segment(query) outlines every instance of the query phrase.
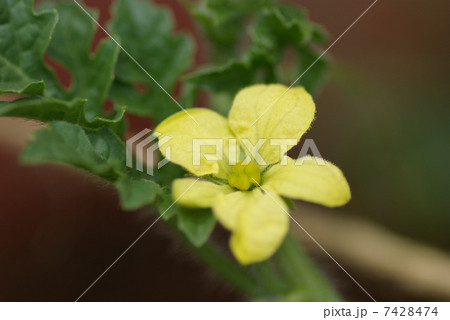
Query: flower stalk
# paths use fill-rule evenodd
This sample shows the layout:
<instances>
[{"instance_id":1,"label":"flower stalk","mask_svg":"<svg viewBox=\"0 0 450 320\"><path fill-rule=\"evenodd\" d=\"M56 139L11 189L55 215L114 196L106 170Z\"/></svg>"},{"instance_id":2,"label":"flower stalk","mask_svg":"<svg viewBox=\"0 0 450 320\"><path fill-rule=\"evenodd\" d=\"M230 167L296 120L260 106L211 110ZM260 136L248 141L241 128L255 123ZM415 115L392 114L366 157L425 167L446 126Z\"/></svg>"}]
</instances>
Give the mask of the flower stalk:
<instances>
[{"instance_id":1,"label":"flower stalk","mask_svg":"<svg viewBox=\"0 0 450 320\"><path fill-rule=\"evenodd\" d=\"M201 247L194 246L176 227L170 219L169 223L178 234L179 238L205 263L211 268L222 278L239 290L251 300L256 301L326 301L333 302L342 300L339 294L327 278L317 267L304 250L297 242L292 235L288 235L278 251L273 258L267 261L248 266L242 266L234 261L232 257L210 240Z\"/></svg>"}]
</instances>

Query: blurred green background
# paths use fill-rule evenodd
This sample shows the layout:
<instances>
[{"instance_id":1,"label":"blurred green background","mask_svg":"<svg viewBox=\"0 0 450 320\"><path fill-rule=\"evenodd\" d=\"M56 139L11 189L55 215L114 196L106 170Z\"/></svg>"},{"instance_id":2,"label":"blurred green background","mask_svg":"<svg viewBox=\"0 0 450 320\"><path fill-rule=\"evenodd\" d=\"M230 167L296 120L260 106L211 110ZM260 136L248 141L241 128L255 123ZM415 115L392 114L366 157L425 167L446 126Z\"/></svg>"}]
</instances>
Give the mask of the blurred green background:
<instances>
[{"instance_id":1,"label":"blurred green background","mask_svg":"<svg viewBox=\"0 0 450 320\"><path fill-rule=\"evenodd\" d=\"M450 2L442 0L428 2L413 0L385 1L380 0L331 50L334 69L329 83L316 100L318 112L316 121L307 137L314 139L323 157L337 163L346 174L352 188L353 200L344 210L350 213L367 217L405 235L450 250L450 238L448 233L450 226L450 170L447 164L450 158L450 43L448 33L450 29ZM291 1L307 8L313 21L323 24L334 38L338 37L358 15L362 13L373 1L312 1Z\"/></svg>"}]
</instances>

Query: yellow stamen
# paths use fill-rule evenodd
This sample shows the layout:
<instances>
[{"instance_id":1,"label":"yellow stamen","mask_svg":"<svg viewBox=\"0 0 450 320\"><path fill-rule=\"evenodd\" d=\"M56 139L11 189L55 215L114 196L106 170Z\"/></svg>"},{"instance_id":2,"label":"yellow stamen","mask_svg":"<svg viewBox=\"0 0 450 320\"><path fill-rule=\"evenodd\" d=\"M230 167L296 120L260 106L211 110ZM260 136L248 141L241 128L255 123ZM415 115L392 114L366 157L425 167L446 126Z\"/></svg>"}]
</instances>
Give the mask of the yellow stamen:
<instances>
[{"instance_id":1,"label":"yellow stamen","mask_svg":"<svg viewBox=\"0 0 450 320\"><path fill-rule=\"evenodd\" d=\"M253 186L255 186L259 184L261 180L260 170L256 163L252 162L246 164L241 161L236 164L236 165L232 167L232 172L228 178L229 185L233 187L243 191L248 190Z\"/></svg>"}]
</instances>

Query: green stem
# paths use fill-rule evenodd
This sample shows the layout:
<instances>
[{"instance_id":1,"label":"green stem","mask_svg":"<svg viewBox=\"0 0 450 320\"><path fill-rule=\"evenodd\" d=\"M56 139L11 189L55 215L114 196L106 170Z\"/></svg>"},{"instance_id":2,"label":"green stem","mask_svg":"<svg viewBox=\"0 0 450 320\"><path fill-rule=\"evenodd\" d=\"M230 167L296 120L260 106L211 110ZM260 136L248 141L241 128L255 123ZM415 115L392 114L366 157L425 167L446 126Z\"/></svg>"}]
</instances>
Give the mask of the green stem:
<instances>
[{"instance_id":1,"label":"green stem","mask_svg":"<svg viewBox=\"0 0 450 320\"><path fill-rule=\"evenodd\" d=\"M285 296L285 300L320 301L341 301L342 299L338 293L318 268L311 260L303 248L301 248L293 237L289 234L283 244L275 255L274 259L287 280L291 282L291 291Z\"/></svg>"},{"instance_id":2,"label":"green stem","mask_svg":"<svg viewBox=\"0 0 450 320\"><path fill-rule=\"evenodd\" d=\"M195 246L177 229L176 224L169 220L168 223L189 248L193 250L198 256L220 276L252 299L256 300L311 301L341 301L340 296L322 273L289 233L284 242L272 260L246 267L238 265L226 254L220 248L209 242L200 247Z\"/></svg>"},{"instance_id":3,"label":"green stem","mask_svg":"<svg viewBox=\"0 0 450 320\"><path fill-rule=\"evenodd\" d=\"M262 285L263 283L264 291L260 293L258 297L254 297L254 299L261 300L278 300L285 295L287 288L286 284L280 276L280 275L275 272L274 267L271 260L256 264L250 267L259 281Z\"/></svg>"},{"instance_id":4,"label":"green stem","mask_svg":"<svg viewBox=\"0 0 450 320\"><path fill-rule=\"evenodd\" d=\"M233 262L217 248L210 244L206 244L199 248L194 248L197 254L222 277L249 296L254 297L258 295L259 288L257 280L248 273L246 269L239 266Z\"/></svg>"},{"instance_id":5,"label":"green stem","mask_svg":"<svg viewBox=\"0 0 450 320\"><path fill-rule=\"evenodd\" d=\"M177 227L174 221L176 219L170 219L172 220L166 221L172 229L184 243L187 246L193 251L209 266L220 276L234 286L250 297L254 297L258 295L259 288L257 280L254 276L250 275L245 268L241 267L235 263L221 250L209 241L200 247L195 247Z\"/></svg>"}]
</instances>

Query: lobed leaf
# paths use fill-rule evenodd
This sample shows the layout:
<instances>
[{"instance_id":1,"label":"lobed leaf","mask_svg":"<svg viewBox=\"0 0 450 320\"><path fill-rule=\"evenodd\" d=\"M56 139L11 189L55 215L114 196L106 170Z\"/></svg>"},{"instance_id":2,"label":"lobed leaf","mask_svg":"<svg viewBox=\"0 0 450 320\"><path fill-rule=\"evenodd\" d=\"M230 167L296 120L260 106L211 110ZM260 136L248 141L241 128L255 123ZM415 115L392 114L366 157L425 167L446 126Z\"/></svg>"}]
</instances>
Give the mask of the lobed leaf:
<instances>
[{"instance_id":1,"label":"lobed leaf","mask_svg":"<svg viewBox=\"0 0 450 320\"><path fill-rule=\"evenodd\" d=\"M189 75L185 80L192 84L218 92L226 91L229 92L237 92L239 89L249 85L253 80L255 76L254 73L254 67L252 61L242 59L242 60L235 59L227 62L226 64L222 65L206 67Z\"/></svg>"},{"instance_id":2,"label":"lobed leaf","mask_svg":"<svg viewBox=\"0 0 450 320\"><path fill-rule=\"evenodd\" d=\"M21 155L21 161L31 164L52 163L68 164L88 171L109 180L116 180L124 171L123 164L125 160L124 146L120 139L108 128L92 129L83 128L77 125L61 121L49 122L49 126L36 132L34 138L24 149Z\"/></svg>"},{"instance_id":3,"label":"lobed leaf","mask_svg":"<svg viewBox=\"0 0 450 320\"><path fill-rule=\"evenodd\" d=\"M319 56L313 47L312 43L323 41L326 37L324 31L308 20L307 16L296 6L281 5L277 6L270 3L260 6L258 11L253 11L254 18L249 30L251 42L248 48L243 52L239 58L231 58L226 62L203 68L185 77L187 81L200 87L211 89L217 92L227 92L233 96L240 88L257 83L271 83L276 82L289 84L309 68ZM323 81L328 71L328 63L323 57L302 76L297 85L301 85L311 92L315 92ZM287 48L292 48L296 51L298 61L294 79L288 79L280 66Z\"/></svg>"},{"instance_id":4,"label":"lobed leaf","mask_svg":"<svg viewBox=\"0 0 450 320\"><path fill-rule=\"evenodd\" d=\"M55 96L61 96L60 88L53 73L45 64L42 58L48 45L57 20L57 15L55 11L48 11L37 14L33 13L33 0L0 0L0 39L3 39L0 43L0 93L14 93L36 95L44 95L44 83L48 93Z\"/></svg>"},{"instance_id":5,"label":"lobed leaf","mask_svg":"<svg viewBox=\"0 0 450 320\"><path fill-rule=\"evenodd\" d=\"M56 9L59 19L53 34L48 50L50 57L66 68L70 73L72 77L72 83L69 91L65 92L66 100L71 100L77 98L82 98L87 100L85 110L87 118L93 118L102 114L104 102L108 96L111 85L114 78L114 71L117 61L120 48L109 38L101 40L95 53L91 54L91 48L93 40L97 27L94 22L74 1L70 2L48 2L44 3L39 7ZM89 13L93 18L97 19L98 15L96 11L89 9Z\"/></svg>"},{"instance_id":6,"label":"lobed leaf","mask_svg":"<svg viewBox=\"0 0 450 320\"><path fill-rule=\"evenodd\" d=\"M96 129L86 128L70 123L59 121L52 121L47 128L37 131L33 140L24 149L21 156L22 161L30 164L53 163L68 164L88 171L113 182L119 192L122 207L127 210L133 210L149 204L153 203L162 190L158 184L148 179L148 177L125 166L125 146L118 136L111 130L105 127Z\"/></svg>"},{"instance_id":7,"label":"lobed leaf","mask_svg":"<svg viewBox=\"0 0 450 320\"><path fill-rule=\"evenodd\" d=\"M95 30L95 23L74 3L59 2L45 3L41 7L48 10L34 14L32 0L0 0L0 37L2 41L0 45L0 93L12 92L26 95L30 97L12 102L0 102L0 115L30 118L45 121L63 120L89 127L111 126L120 127L120 121L124 113L124 108L120 108L110 117L105 116L102 109L113 79L113 74L118 54L118 47L110 40L103 40L94 56L90 54L90 48ZM72 88L68 91L62 88L53 73L45 64L43 57L47 49L51 56L71 72L73 79Z\"/></svg>"},{"instance_id":8,"label":"lobed leaf","mask_svg":"<svg viewBox=\"0 0 450 320\"><path fill-rule=\"evenodd\" d=\"M98 127L108 126L112 127L117 126L123 117L125 108L116 111L109 117L98 116L88 119L85 112L86 106L86 99L77 99L70 101L66 101L53 98L43 97L30 97L20 99L13 102L0 102L0 116L7 116L27 118L38 120L43 122L58 121L65 121L87 127L97 128Z\"/></svg>"},{"instance_id":9,"label":"lobed leaf","mask_svg":"<svg viewBox=\"0 0 450 320\"><path fill-rule=\"evenodd\" d=\"M128 106L128 111L142 116L150 116L159 122L169 115L180 110L178 106L159 86L172 95L178 78L192 63L193 43L189 36L182 34L173 35L173 20L168 10L154 5L148 1L136 0L118 0L113 9L113 19L109 26L114 35L118 35L124 48L135 60L134 62L124 51L120 53L117 68L117 77L111 94L113 99L117 102ZM136 88L137 84L144 88L140 91Z\"/></svg>"}]
</instances>

